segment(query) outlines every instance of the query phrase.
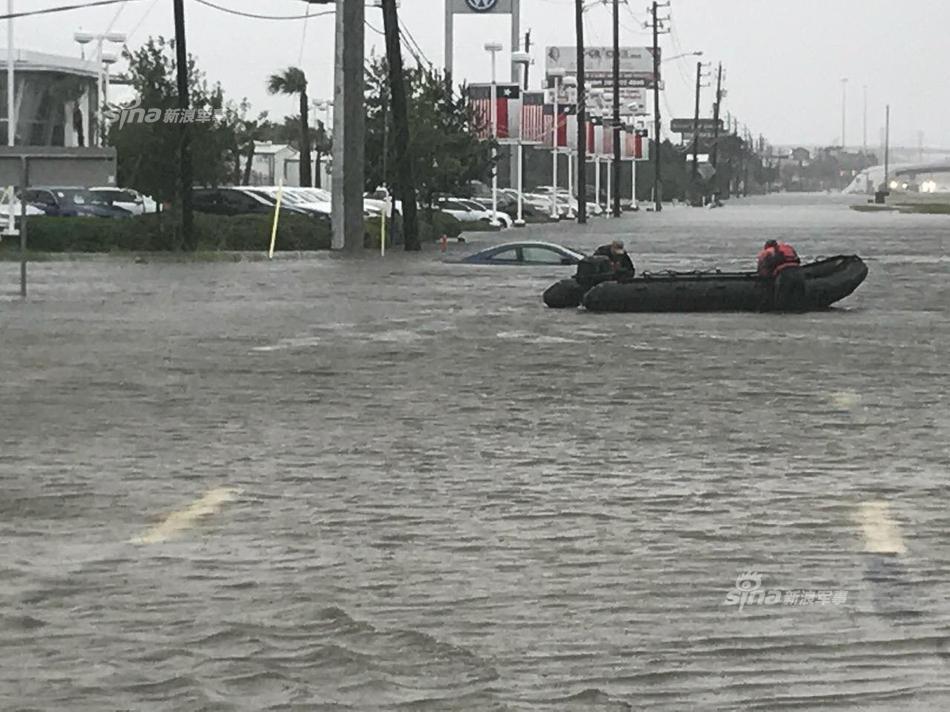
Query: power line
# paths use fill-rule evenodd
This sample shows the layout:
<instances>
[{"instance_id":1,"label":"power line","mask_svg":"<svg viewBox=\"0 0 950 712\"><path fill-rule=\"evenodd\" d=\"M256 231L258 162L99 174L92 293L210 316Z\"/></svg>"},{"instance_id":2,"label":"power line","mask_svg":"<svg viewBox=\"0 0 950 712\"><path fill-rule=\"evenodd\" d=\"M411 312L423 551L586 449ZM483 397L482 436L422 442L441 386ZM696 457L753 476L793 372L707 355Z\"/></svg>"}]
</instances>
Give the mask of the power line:
<instances>
[{"instance_id":1,"label":"power line","mask_svg":"<svg viewBox=\"0 0 950 712\"><path fill-rule=\"evenodd\" d=\"M62 12L79 9L83 9L114 4L121 2L126 2L129 0L93 0L95 1L79 4L67 5L43 9L0 15L0 20L11 19L46 14Z\"/></svg>"},{"instance_id":2,"label":"power line","mask_svg":"<svg viewBox=\"0 0 950 712\"><path fill-rule=\"evenodd\" d=\"M138 22L131 31L127 33L127 41L134 35L145 21L157 4L158 4L159 0L152 0L152 2L147 9Z\"/></svg>"},{"instance_id":3,"label":"power line","mask_svg":"<svg viewBox=\"0 0 950 712\"><path fill-rule=\"evenodd\" d=\"M404 22L400 22L401 27L400 32L405 34L412 43L416 50L430 67L434 65L428 58Z\"/></svg>"},{"instance_id":4,"label":"power line","mask_svg":"<svg viewBox=\"0 0 950 712\"><path fill-rule=\"evenodd\" d=\"M284 16L262 15L240 11L218 5L207 0L194 0L196 2L229 14L255 19L274 20L307 20L308 18L331 14L335 13L335 9L327 10L317 13L309 13L308 7L308 14L292 16ZM108 0L114 2L120 0Z\"/></svg>"}]
</instances>

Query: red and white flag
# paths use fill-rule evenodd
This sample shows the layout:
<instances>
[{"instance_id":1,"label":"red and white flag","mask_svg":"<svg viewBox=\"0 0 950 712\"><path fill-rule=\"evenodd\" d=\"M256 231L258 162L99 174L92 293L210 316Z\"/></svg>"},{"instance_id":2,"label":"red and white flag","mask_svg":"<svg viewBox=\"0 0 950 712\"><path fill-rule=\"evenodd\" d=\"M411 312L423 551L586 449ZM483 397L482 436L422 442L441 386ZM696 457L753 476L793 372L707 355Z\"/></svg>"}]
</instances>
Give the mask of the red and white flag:
<instances>
[{"instance_id":1,"label":"red and white flag","mask_svg":"<svg viewBox=\"0 0 950 712\"><path fill-rule=\"evenodd\" d=\"M556 133L557 140L556 144L558 148L566 148L568 145L568 117L576 113L576 107L573 105L558 105L558 120L556 130L553 118L554 112L554 108L553 104L546 104L544 107L545 129L545 146L551 148L553 139Z\"/></svg>"},{"instance_id":2,"label":"red and white flag","mask_svg":"<svg viewBox=\"0 0 950 712\"><path fill-rule=\"evenodd\" d=\"M544 92L524 92L521 105L521 138L524 143L544 143L545 139L544 98Z\"/></svg>"},{"instance_id":3,"label":"red and white flag","mask_svg":"<svg viewBox=\"0 0 950 712\"><path fill-rule=\"evenodd\" d=\"M516 84L496 84L496 114L497 128L496 135L498 139L508 139L516 136L518 119L517 104L520 97L520 87ZM487 139L492 138L491 84L470 84L468 88L468 95L470 104L473 110L475 131L478 138Z\"/></svg>"}]
</instances>

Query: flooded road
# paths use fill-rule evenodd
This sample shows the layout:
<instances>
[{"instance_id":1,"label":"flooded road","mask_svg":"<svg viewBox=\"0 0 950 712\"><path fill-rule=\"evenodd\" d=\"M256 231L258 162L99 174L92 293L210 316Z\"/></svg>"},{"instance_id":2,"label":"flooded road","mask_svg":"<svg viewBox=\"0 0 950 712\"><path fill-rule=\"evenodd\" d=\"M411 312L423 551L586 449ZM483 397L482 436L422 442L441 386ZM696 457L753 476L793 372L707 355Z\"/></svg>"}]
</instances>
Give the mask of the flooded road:
<instances>
[{"instance_id":1,"label":"flooded road","mask_svg":"<svg viewBox=\"0 0 950 712\"><path fill-rule=\"evenodd\" d=\"M438 253L209 264L136 263L121 259L33 264L30 301L14 300L16 265L0 263L0 482L0 602L0 710L505 710L946 709L950 704L950 543L948 539L950 288L950 223L945 216L859 214L839 199L807 196L750 200L712 211L675 208L575 227L531 228L504 236L546 239L588 249L621 235L641 270L715 266L747 269L765 238L791 241L804 258L858 252L871 268L867 281L835 311L802 315L736 314L601 315L544 308L542 289L572 269L473 267L441 263Z\"/></svg>"}]
</instances>

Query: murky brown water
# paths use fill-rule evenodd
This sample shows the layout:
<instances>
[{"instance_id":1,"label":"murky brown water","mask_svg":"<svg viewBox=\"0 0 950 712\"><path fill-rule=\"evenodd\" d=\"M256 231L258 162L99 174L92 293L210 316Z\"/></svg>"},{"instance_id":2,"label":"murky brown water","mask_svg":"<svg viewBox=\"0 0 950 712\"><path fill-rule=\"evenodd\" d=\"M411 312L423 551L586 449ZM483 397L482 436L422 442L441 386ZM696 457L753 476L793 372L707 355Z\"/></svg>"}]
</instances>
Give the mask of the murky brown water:
<instances>
[{"instance_id":1,"label":"murky brown water","mask_svg":"<svg viewBox=\"0 0 950 712\"><path fill-rule=\"evenodd\" d=\"M563 269L478 268L440 263L436 253L232 264L138 264L121 260L33 264L31 300L14 300L16 266L0 264L0 391L0 603L0 710L439 710L946 709L950 704L950 546L946 537L950 374L950 221L938 216L867 215L848 211L838 199L753 200L716 211L677 209L593 224L573 237L566 227L520 232L589 248L622 232L641 269L747 265L766 236L784 237L806 257L856 251L869 262L870 278L839 310L820 314L604 315L546 310L539 294ZM846 591L846 601L728 606L726 597L746 570L761 575L763 589Z\"/></svg>"}]
</instances>

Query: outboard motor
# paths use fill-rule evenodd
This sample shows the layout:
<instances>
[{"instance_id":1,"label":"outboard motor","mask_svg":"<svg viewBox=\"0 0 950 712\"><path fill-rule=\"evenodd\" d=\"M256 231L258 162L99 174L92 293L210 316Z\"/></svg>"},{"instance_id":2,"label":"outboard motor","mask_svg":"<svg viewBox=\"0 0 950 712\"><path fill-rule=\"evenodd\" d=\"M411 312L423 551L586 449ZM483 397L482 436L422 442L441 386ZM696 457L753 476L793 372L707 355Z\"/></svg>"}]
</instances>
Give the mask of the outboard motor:
<instances>
[{"instance_id":1,"label":"outboard motor","mask_svg":"<svg viewBox=\"0 0 950 712\"><path fill-rule=\"evenodd\" d=\"M613 276L613 271L609 258L603 255L594 255L583 258L578 264L575 276L575 280L580 284L584 291L603 281L610 280Z\"/></svg>"}]
</instances>

